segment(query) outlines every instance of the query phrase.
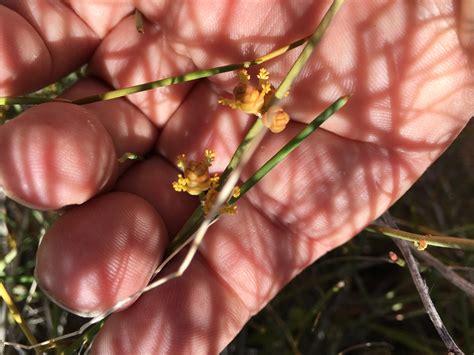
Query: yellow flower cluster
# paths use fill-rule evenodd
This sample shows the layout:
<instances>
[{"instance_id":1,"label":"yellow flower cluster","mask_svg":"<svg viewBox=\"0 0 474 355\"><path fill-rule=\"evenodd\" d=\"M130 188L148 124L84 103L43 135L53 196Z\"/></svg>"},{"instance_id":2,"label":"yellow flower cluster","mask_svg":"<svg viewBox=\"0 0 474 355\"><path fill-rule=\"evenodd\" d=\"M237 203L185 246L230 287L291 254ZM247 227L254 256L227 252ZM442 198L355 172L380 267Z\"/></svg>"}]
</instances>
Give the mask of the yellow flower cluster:
<instances>
[{"instance_id":1,"label":"yellow flower cluster","mask_svg":"<svg viewBox=\"0 0 474 355\"><path fill-rule=\"evenodd\" d=\"M266 112L262 115L262 108L267 105L276 90L269 82L269 73L265 68L261 68L257 77L259 81L258 87L253 86L250 82L251 77L245 69L239 70L239 84L233 89L233 99L224 98L220 98L218 102L223 105L231 107L233 109L237 109L249 114L253 114L261 118L264 125L274 133L278 133L284 130L289 121L289 116L281 107L273 106Z\"/></svg>"},{"instance_id":2,"label":"yellow flower cluster","mask_svg":"<svg viewBox=\"0 0 474 355\"><path fill-rule=\"evenodd\" d=\"M233 109L238 109L246 113L256 115L260 117L260 112L265 102L265 98L271 97L271 95L266 95L274 91L274 90L269 81L269 74L266 69L262 68L257 76L259 80L259 87L257 88L250 83L250 76L244 68L239 73L239 83L233 90L234 99L221 98L218 102L223 105L231 107Z\"/></svg>"},{"instance_id":3,"label":"yellow flower cluster","mask_svg":"<svg viewBox=\"0 0 474 355\"><path fill-rule=\"evenodd\" d=\"M219 178L217 174L211 177L209 169L215 159L215 152L211 150L206 150L204 159L200 161L188 160L184 154L177 157L177 167L183 170L183 174L178 174L178 179L172 183L173 189L178 192L186 192L192 195L201 195L201 202L205 216L207 215L214 204L218 194ZM225 204L225 206L221 207L220 212L222 214L235 214L237 211L237 206ZM235 186L233 193L233 197L238 197L240 194L240 189Z\"/></svg>"},{"instance_id":4,"label":"yellow flower cluster","mask_svg":"<svg viewBox=\"0 0 474 355\"><path fill-rule=\"evenodd\" d=\"M186 156L183 154L177 157L177 163L178 168L182 169L184 176L182 174L178 174L178 180L172 183L174 189L179 192L187 192L192 195L197 195L209 189L211 184L211 178L209 172L209 168L212 164L215 158L215 153L211 150L205 150L205 158L201 161L188 161Z\"/></svg>"}]
</instances>

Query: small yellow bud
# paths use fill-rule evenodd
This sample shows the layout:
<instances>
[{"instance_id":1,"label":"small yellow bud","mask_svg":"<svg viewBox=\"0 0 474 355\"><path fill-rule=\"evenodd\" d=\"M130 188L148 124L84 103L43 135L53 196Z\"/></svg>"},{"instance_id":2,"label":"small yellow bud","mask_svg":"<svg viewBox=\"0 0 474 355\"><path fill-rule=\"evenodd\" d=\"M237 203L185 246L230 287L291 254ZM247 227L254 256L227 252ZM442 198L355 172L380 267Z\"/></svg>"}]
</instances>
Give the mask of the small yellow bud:
<instances>
[{"instance_id":1,"label":"small yellow bud","mask_svg":"<svg viewBox=\"0 0 474 355\"><path fill-rule=\"evenodd\" d=\"M188 182L187 179L183 178L184 177L180 174L178 174L178 181L173 182L172 185L173 189L178 192L187 191L187 186Z\"/></svg>"},{"instance_id":2,"label":"small yellow bud","mask_svg":"<svg viewBox=\"0 0 474 355\"><path fill-rule=\"evenodd\" d=\"M428 244L426 240L423 239L415 242L415 247L420 251L426 250L428 246Z\"/></svg>"},{"instance_id":3,"label":"small yellow bud","mask_svg":"<svg viewBox=\"0 0 474 355\"><path fill-rule=\"evenodd\" d=\"M205 151L205 156L210 166L214 160L215 160L216 156L215 152L213 150L207 149Z\"/></svg>"},{"instance_id":4,"label":"small yellow bud","mask_svg":"<svg viewBox=\"0 0 474 355\"><path fill-rule=\"evenodd\" d=\"M198 195L210 188L212 181L209 171L209 167L210 167L215 158L215 152L212 150L206 150L204 159L201 161L187 161L186 155L182 154L177 157L177 161L176 163L179 168L183 170L183 175L179 174L178 177L178 181L172 183L174 190L180 192L185 191L192 195Z\"/></svg>"},{"instance_id":5,"label":"small yellow bud","mask_svg":"<svg viewBox=\"0 0 474 355\"><path fill-rule=\"evenodd\" d=\"M184 170L186 167L187 163L187 159L185 154L182 154L177 157L176 162L177 167Z\"/></svg>"},{"instance_id":6,"label":"small yellow bud","mask_svg":"<svg viewBox=\"0 0 474 355\"><path fill-rule=\"evenodd\" d=\"M284 130L290 119L288 114L279 106L273 106L263 115L262 120L263 124L268 128L274 133L278 133Z\"/></svg>"},{"instance_id":7,"label":"small yellow bud","mask_svg":"<svg viewBox=\"0 0 474 355\"><path fill-rule=\"evenodd\" d=\"M261 68L257 77L260 80L265 81L269 80L269 73L265 68Z\"/></svg>"},{"instance_id":8,"label":"small yellow bud","mask_svg":"<svg viewBox=\"0 0 474 355\"><path fill-rule=\"evenodd\" d=\"M268 94L272 91L272 87L269 81L269 74L267 70L262 67L257 77L259 80L258 88L250 84L250 75L244 70L239 71L239 83L233 90L233 99L221 98L217 102L230 107L233 109L238 109L246 113L253 114L259 116L266 99L268 99Z\"/></svg>"},{"instance_id":9,"label":"small yellow bud","mask_svg":"<svg viewBox=\"0 0 474 355\"><path fill-rule=\"evenodd\" d=\"M240 195L240 187L236 186L233 189L232 197L233 196L235 198L239 197Z\"/></svg>"}]
</instances>

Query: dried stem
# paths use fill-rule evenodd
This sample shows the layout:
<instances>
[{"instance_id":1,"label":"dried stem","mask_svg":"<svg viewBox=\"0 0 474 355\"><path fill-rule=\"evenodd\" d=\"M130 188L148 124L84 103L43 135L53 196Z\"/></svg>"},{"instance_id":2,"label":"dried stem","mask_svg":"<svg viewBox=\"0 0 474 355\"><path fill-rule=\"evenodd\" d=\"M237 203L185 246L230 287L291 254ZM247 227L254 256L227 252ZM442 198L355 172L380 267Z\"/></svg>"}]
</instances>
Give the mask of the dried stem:
<instances>
[{"instance_id":1,"label":"dried stem","mask_svg":"<svg viewBox=\"0 0 474 355\"><path fill-rule=\"evenodd\" d=\"M400 250L405 260L413 280L421 299L425 309L429 316L439 336L449 351L455 354L465 354L456 344L446 328L429 294L429 290L419 271L418 265L413 255L409 244L404 240L394 238L393 240ZM392 220L388 212L383 215L384 222L390 224L395 230L396 226Z\"/></svg>"},{"instance_id":2,"label":"dried stem","mask_svg":"<svg viewBox=\"0 0 474 355\"><path fill-rule=\"evenodd\" d=\"M425 263L434 268L447 280L471 297L474 297L474 284L459 275L436 258L429 253L425 251L419 251L412 247L412 250L418 258L422 259Z\"/></svg>"}]
</instances>

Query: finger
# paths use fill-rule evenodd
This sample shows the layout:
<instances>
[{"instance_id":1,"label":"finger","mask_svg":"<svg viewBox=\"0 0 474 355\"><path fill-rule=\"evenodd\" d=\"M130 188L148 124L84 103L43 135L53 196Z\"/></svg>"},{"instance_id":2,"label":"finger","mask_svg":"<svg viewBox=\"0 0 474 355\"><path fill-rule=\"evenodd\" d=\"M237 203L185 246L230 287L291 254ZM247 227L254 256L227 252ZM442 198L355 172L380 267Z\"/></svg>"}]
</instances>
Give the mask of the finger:
<instances>
[{"instance_id":1,"label":"finger","mask_svg":"<svg viewBox=\"0 0 474 355\"><path fill-rule=\"evenodd\" d=\"M57 80L68 73L76 69L88 59L99 42L98 36L67 6L59 2L52 2L37 0L28 1L2 0L0 7L0 41L1 45L0 66L0 95L16 95L32 91Z\"/></svg>"},{"instance_id":2,"label":"finger","mask_svg":"<svg viewBox=\"0 0 474 355\"><path fill-rule=\"evenodd\" d=\"M185 56L175 52L168 44L167 40L159 26L145 21L146 30L142 35L136 31L134 17L130 15L114 28L103 41L97 50L91 62L91 72L98 76L115 88L125 87L135 85L185 73L194 69L193 63ZM186 83L143 92L129 96L129 100L133 103L159 127L163 126L182 101L192 84Z\"/></svg>"},{"instance_id":3,"label":"finger","mask_svg":"<svg viewBox=\"0 0 474 355\"><path fill-rule=\"evenodd\" d=\"M175 236L198 205L198 200L194 197L184 193L180 194L176 193L171 187L177 176L177 169L162 158L158 157L154 157L135 165L124 174L117 182L113 188L117 191L122 191L132 193L142 198L150 203L162 217L169 233L171 237Z\"/></svg>"},{"instance_id":4,"label":"finger","mask_svg":"<svg viewBox=\"0 0 474 355\"><path fill-rule=\"evenodd\" d=\"M55 209L71 204L80 204L111 184L117 177L117 158L128 152L143 155L153 147L157 136L157 130L144 115L126 100L120 99L113 102L102 102L81 106L62 104L47 104L34 107L0 128L1 145L3 149L0 158L0 183L7 191L8 195L30 206L43 209ZM86 79L79 82L64 93L63 97L72 99L81 96L87 96L110 89L95 79ZM122 173L131 163L120 164L118 171Z\"/></svg>"},{"instance_id":5,"label":"finger","mask_svg":"<svg viewBox=\"0 0 474 355\"><path fill-rule=\"evenodd\" d=\"M356 2L346 2L335 17L313 56L291 89L291 94L282 103L294 120L307 123L332 102L342 95L352 94L352 100L338 120L331 120L324 124L325 129L347 138L389 146L403 150L415 150L422 139L435 140L439 136L454 138L472 114L472 84L474 80L471 60L468 53L462 49L458 40L456 15L453 3L447 2L441 4L396 1L386 3L370 2L362 7ZM271 12L267 2L256 3L251 6L236 6L234 2L221 2L219 7L210 1L197 4L189 2L182 6L174 2L155 4L143 4L142 10L149 18L158 20L171 46L186 47L186 52L198 68L205 68L253 59L269 51L311 33L317 26L330 2L305 2L298 4L298 11L292 11L291 5L274 4ZM265 64L271 74L272 81L276 86L288 71L299 51L293 51ZM216 76L211 79L230 92L235 82L230 74ZM417 127L425 127L434 121L430 135ZM465 25L468 15L463 15ZM210 16L214 21L207 21Z\"/></svg>"},{"instance_id":6,"label":"finger","mask_svg":"<svg viewBox=\"0 0 474 355\"><path fill-rule=\"evenodd\" d=\"M467 51L471 53L471 57L474 52L474 2L471 0L462 0L460 5L459 16L459 23L458 27L459 35L459 39L461 44Z\"/></svg>"},{"instance_id":7,"label":"finger","mask_svg":"<svg viewBox=\"0 0 474 355\"><path fill-rule=\"evenodd\" d=\"M267 53L311 34L319 23L330 4L330 1L304 1L297 4L291 4L275 1L246 3L248 2L220 1L218 7L214 1L188 2L181 4L172 1L162 2L137 1L137 6L147 18L160 24L171 47L180 52L189 56L197 67L201 69L241 62L254 59ZM268 63L269 68L274 76L275 82L280 81L286 73L300 51L296 50L281 58L272 61ZM233 73L220 74L209 79L229 90L232 90Z\"/></svg>"},{"instance_id":8,"label":"finger","mask_svg":"<svg viewBox=\"0 0 474 355\"><path fill-rule=\"evenodd\" d=\"M162 159L153 158L133 166L118 182L115 188L118 192L109 193L95 198L80 206L71 208L50 228L39 247L37 265L37 276L41 286L53 300L75 313L90 316L102 313L146 285L162 255L168 241L167 226L174 235L197 205L198 201L185 194L178 194L171 189L171 181L176 178L176 169ZM162 212L164 219L158 217Z\"/></svg>"},{"instance_id":9,"label":"finger","mask_svg":"<svg viewBox=\"0 0 474 355\"><path fill-rule=\"evenodd\" d=\"M81 204L90 198L107 185L114 176L117 165L117 158L111 138L96 116L85 108L79 106L61 103L49 103L33 107L14 119L0 127L0 184L9 196L23 204L42 209L55 209L71 204Z\"/></svg>"},{"instance_id":10,"label":"finger","mask_svg":"<svg viewBox=\"0 0 474 355\"><path fill-rule=\"evenodd\" d=\"M122 157L126 153L133 153L140 156L150 151L157 139L158 133L155 127L146 116L126 99L117 99L113 101L103 101L85 105L83 106L96 115L107 131L112 139L118 157ZM62 94L61 97L71 99L75 99L92 95L111 90L111 88L98 80L92 78L88 78L80 81ZM130 164L120 164L120 172L124 171Z\"/></svg>"},{"instance_id":11,"label":"finger","mask_svg":"<svg viewBox=\"0 0 474 355\"><path fill-rule=\"evenodd\" d=\"M239 204L239 213L234 216L225 216L209 230L202 247L205 259L198 254L182 277L145 294L128 309L110 317L94 342L93 353L123 353L130 349L143 353L218 353L233 338L250 316L263 306L296 272L326 251L314 240L292 234L274 225L244 199ZM144 176L153 175L160 165L156 163L145 162L132 168L122 179L124 186L134 186L135 191L159 205L163 195L175 195L178 200L184 195L174 192L163 174L157 175L153 185L142 184ZM181 261L177 260L167 271L174 270ZM183 205L174 211L181 214ZM153 328L153 336L148 332Z\"/></svg>"},{"instance_id":12,"label":"finger","mask_svg":"<svg viewBox=\"0 0 474 355\"><path fill-rule=\"evenodd\" d=\"M218 5L213 1L207 1L178 3L174 1L156 2L149 2L145 0L136 2L137 6L147 18L160 24L164 31L170 43L178 49L185 50L199 69L254 59L272 50L309 35L316 27L331 1L322 1L314 2L306 1L295 4L284 3L276 1L251 3L230 1L220 1Z\"/></svg>"},{"instance_id":13,"label":"finger","mask_svg":"<svg viewBox=\"0 0 474 355\"><path fill-rule=\"evenodd\" d=\"M126 2L97 2L78 0L67 0L63 1L69 5L74 11L100 38L104 38L107 33L120 22L120 21L134 10L133 4Z\"/></svg>"},{"instance_id":14,"label":"finger","mask_svg":"<svg viewBox=\"0 0 474 355\"><path fill-rule=\"evenodd\" d=\"M134 195L115 192L95 198L81 206L70 209L54 223L42 240L37 255L36 276L41 287L56 302L72 312L86 316L92 316L102 313L118 302L133 294L147 284L163 253L167 240L167 233L162 220L151 205Z\"/></svg>"},{"instance_id":15,"label":"finger","mask_svg":"<svg viewBox=\"0 0 474 355\"><path fill-rule=\"evenodd\" d=\"M145 294L133 305L125 311L113 314L106 322L94 341L92 349L93 354L115 353L120 354L126 353L155 354L217 354L241 328L249 318L249 313L245 309L237 296L222 284L222 280L211 271L203 260L197 255L190 267L182 277L171 281L159 288Z\"/></svg>"}]
</instances>

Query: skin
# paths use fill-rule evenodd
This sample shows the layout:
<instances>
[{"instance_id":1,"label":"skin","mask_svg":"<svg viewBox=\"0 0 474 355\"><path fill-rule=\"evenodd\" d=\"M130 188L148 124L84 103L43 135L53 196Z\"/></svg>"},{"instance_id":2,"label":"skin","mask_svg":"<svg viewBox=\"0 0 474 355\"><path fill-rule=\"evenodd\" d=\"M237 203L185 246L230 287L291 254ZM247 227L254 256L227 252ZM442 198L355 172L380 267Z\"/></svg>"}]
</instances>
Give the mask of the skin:
<instances>
[{"instance_id":1,"label":"skin","mask_svg":"<svg viewBox=\"0 0 474 355\"><path fill-rule=\"evenodd\" d=\"M470 17L460 10L471 6L449 1L381 1L369 2L347 1L283 105L292 120L285 131L276 135L269 133L243 175L244 180L326 106L340 96L351 93L351 101L239 202L239 214L225 217L211 227L200 250L185 275L141 296L131 307L110 317L94 342L94 353L217 353L229 343L251 316L260 310L293 277L325 253L343 244L397 200L455 139L474 112L472 32L463 20ZM211 171L221 171L251 123L247 115L216 104L220 95L228 95L237 82L234 72L198 82L141 93L123 99L77 107L65 104L44 104L32 108L0 128L0 184L11 197L27 205L50 210L72 205L47 233L39 247L36 274L41 286L55 301L79 314L98 314L145 285L158 264L169 241L198 203L191 196L173 191L170 186L177 173L172 161L182 152L192 159L201 159L205 149L212 148L218 153ZM254 58L312 32L329 4L325 2L245 2L225 1L215 2L135 1L145 17L145 35L134 31L133 5L74 1L58 4L38 0L27 2L0 1L0 96L25 94L54 81L87 61L94 77L78 83L63 96L75 98L185 72ZM293 52L266 65L273 83L278 83L298 54ZM138 164L117 165L116 159L128 150L141 154L152 151L158 155Z\"/></svg>"}]
</instances>

